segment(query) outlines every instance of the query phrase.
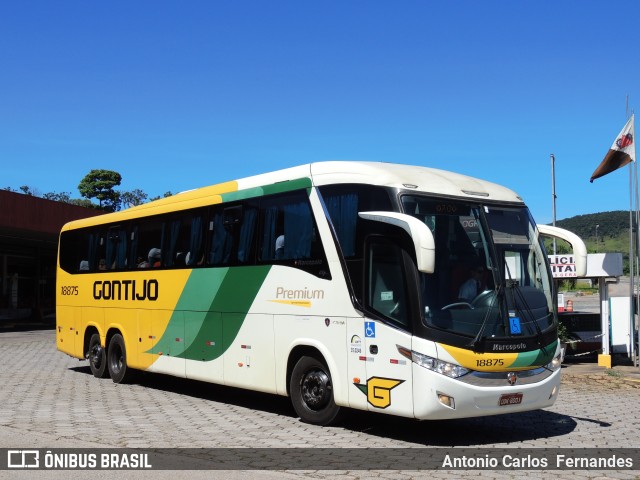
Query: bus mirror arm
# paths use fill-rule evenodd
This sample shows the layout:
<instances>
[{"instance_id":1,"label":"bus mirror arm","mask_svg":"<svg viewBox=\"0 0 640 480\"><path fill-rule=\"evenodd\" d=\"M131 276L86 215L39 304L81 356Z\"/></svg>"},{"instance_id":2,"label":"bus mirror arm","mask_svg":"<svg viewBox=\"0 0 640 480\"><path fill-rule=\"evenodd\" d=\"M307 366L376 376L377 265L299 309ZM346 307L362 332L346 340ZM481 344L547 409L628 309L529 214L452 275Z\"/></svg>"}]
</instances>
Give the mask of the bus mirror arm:
<instances>
[{"instance_id":1,"label":"bus mirror arm","mask_svg":"<svg viewBox=\"0 0 640 480\"><path fill-rule=\"evenodd\" d=\"M394 212L376 211L370 212L359 212L358 214L362 219L389 224L402 228L408 233L414 244L417 266L420 272L430 274L434 272L435 266L435 243L432 232L426 224L416 218L406 214Z\"/></svg>"},{"instance_id":2,"label":"bus mirror arm","mask_svg":"<svg viewBox=\"0 0 640 480\"><path fill-rule=\"evenodd\" d=\"M567 230L557 227L546 225L538 225L538 229L541 235L553 237L561 239L571 244L573 252L576 268L576 273L578 277L585 277L587 268L587 249L582 239L575 234Z\"/></svg>"}]
</instances>

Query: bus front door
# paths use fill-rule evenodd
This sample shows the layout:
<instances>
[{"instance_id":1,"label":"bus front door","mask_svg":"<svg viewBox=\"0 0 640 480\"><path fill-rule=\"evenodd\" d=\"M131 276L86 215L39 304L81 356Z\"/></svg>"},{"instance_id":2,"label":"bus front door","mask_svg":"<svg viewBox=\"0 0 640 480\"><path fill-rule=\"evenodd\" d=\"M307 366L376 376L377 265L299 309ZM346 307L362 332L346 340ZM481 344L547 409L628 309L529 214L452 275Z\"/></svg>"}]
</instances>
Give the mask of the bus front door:
<instances>
[{"instance_id":1,"label":"bus front door","mask_svg":"<svg viewBox=\"0 0 640 480\"><path fill-rule=\"evenodd\" d=\"M374 236L367 241L366 250L365 278L367 278L365 298L366 308L380 318L364 318L363 332L364 337L367 379L366 384L360 387L367 396L369 410L413 417L412 394L412 370L411 361L399 353L398 346L411 346L410 328L412 312L408 287L407 272L409 263L408 254L399 243L381 236Z\"/></svg>"},{"instance_id":2,"label":"bus front door","mask_svg":"<svg viewBox=\"0 0 640 480\"><path fill-rule=\"evenodd\" d=\"M411 345L411 335L377 321L365 319L364 328L365 347L363 353L366 366L366 381L359 387L366 396L368 404L368 410L393 414L402 416L413 417L412 390L412 375L411 362L399 353L397 345Z\"/></svg>"}]
</instances>

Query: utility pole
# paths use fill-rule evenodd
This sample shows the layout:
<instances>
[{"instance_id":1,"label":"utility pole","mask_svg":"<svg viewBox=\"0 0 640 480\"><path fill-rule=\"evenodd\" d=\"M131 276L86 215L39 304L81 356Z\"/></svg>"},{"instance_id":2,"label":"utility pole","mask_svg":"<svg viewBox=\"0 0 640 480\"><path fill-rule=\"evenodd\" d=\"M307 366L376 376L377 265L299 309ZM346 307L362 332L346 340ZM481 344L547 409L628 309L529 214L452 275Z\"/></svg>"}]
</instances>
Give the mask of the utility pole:
<instances>
[{"instance_id":1,"label":"utility pole","mask_svg":"<svg viewBox=\"0 0 640 480\"><path fill-rule=\"evenodd\" d=\"M550 154L551 164L552 189L552 224L555 228L556 224L556 199L557 199L555 183L555 158L554 153ZM553 254L556 255L557 251L556 244L556 240L554 236L553 241Z\"/></svg>"}]
</instances>

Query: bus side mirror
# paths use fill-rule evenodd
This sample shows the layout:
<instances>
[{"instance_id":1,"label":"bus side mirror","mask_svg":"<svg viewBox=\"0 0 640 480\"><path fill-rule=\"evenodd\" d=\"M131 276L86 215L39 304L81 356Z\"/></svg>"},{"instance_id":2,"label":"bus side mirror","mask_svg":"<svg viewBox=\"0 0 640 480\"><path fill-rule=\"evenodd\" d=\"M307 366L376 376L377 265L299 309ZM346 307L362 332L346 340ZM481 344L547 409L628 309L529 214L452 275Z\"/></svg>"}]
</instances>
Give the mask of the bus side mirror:
<instances>
[{"instance_id":1,"label":"bus side mirror","mask_svg":"<svg viewBox=\"0 0 640 480\"><path fill-rule=\"evenodd\" d=\"M538 225L538 230L541 235L553 237L561 239L571 244L575 261L576 269L576 275L579 277L585 277L587 269L587 249L582 239L575 234L567 230L557 227L545 225Z\"/></svg>"},{"instance_id":2,"label":"bus side mirror","mask_svg":"<svg viewBox=\"0 0 640 480\"><path fill-rule=\"evenodd\" d=\"M413 240L418 270L423 273L433 274L435 267L435 242L431 230L421 221L409 215L401 213L380 211L374 211L370 212L359 212L358 215L363 219L385 223L399 227L405 230Z\"/></svg>"}]
</instances>

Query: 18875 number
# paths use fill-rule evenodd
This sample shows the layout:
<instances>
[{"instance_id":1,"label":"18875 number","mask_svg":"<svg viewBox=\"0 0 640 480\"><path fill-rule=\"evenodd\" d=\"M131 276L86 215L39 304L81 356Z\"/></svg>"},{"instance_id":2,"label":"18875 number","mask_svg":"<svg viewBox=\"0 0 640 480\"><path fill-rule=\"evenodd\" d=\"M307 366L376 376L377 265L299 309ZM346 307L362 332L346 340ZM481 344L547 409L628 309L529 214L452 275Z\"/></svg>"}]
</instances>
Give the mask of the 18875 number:
<instances>
[{"instance_id":1,"label":"18875 number","mask_svg":"<svg viewBox=\"0 0 640 480\"><path fill-rule=\"evenodd\" d=\"M504 366L504 360L502 359L494 359L488 358L490 359L482 359L476 360L476 366L481 367L503 366Z\"/></svg>"},{"instance_id":2,"label":"18875 number","mask_svg":"<svg viewBox=\"0 0 640 480\"><path fill-rule=\"evenodd\" d=\"M61 295L69 296L70 295L78 295L78 286L61 286Z\"/></svg>"}]
</instances>

